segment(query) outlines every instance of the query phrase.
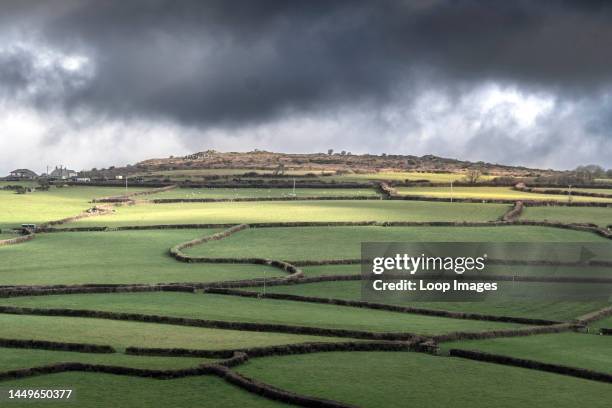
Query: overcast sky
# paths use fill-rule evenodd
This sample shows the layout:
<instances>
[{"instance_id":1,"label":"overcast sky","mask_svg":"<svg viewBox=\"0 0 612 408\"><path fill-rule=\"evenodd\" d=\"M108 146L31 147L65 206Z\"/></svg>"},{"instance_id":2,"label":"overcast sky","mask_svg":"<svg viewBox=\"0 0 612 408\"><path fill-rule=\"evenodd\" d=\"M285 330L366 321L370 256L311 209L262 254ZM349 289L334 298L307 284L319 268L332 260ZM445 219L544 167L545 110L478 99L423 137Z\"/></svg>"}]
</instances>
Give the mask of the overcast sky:
<instances>
[{"instance_id":1,"label":"overcast sky","mask_svg":"<svg viewBox=\"0 0 612 408\"><path fill-rule=\"evenodd\" d=\"M565 169L592 162L612 169L612 6L605 1L500 1L424 0L370 1L350 0L264 1L246 0L142 1L2 0L0 4L0 175L22 166L37 171L60 164L77 169L127 164L148 158L183 154L210 149L240 151L259 149L289 152L318 152L331 148L359 153L433 154L455 158Z\"/></svg>"}]
</instances>

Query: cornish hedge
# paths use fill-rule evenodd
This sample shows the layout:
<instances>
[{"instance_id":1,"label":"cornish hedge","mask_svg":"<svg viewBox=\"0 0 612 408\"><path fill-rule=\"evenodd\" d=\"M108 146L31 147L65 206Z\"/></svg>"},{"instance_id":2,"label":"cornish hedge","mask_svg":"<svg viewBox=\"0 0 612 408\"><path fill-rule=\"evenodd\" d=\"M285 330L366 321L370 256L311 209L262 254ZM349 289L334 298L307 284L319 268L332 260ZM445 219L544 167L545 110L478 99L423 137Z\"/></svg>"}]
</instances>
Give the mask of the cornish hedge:
<instances>
[{"instance_id":1,"label":"cornish hedge","mask_svg":"<svg viewBox=\"0 0 612 408\"><path fill-rule=\"evenodd\" d=\"M473 360L489 362L506 365L531 369L586 379L608 383L612 383L612 374L604 373L586 369L553 364L532 360L522 359L501 355L487 353L478 351L455 349L451 349L449 352L451 356L465 358Z\"/></svg>"},{"instance_id":2,"label":"cornish hedge","mask_svg":"<svg viewBox=\"0 0 612 408\"><path fill-rule=\"evenodd\" d=\"M38 349L61 351L66 351L88 353L114 353L116 352L114 348L108 345L101 345L82 343L71 343L34 340L12 339L0 338L0 347L9 348Z\"/></svg>"}]
</instances>

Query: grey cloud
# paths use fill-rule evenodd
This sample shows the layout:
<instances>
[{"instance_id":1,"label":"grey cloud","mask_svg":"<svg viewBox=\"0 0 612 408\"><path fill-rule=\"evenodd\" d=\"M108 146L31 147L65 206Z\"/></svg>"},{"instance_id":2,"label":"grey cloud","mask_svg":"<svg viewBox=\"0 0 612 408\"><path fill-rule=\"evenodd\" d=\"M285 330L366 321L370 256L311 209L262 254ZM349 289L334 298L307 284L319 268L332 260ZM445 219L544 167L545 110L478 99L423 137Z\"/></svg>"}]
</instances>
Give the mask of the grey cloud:
<instances>
[{"instance_id":1,"label":"grey cloud","mask_svg":"<svg viewBox=\"0 0 612 408\"><path fill-rule=\"evenodd\" d=\"M354 103L378 106L393 103L400 88L408 100L429 87L455 97L484 82L497 82L529 90L550 92L566 100L581 100L609 90L612 82L612 53L608 52L612 37L612 7L606 1L511 1L439 0L392 1L338 0L334 1L212 0L188 1L141 0L97 2L51 0L47 2L3 2L0 8L0 23L36 27L36 38L47 47L69 53L81 53L90 57L96 74L81 79L78 86L55 87L51 97L37 96L37 103L70 111L86 108L112 118L162 118L188 126L236 128L298 114L331 111ZM21 75L30 67L16 56L11 61L0 60L0 91L25 86L33 78ZM585 135L610 140L598 118L585 128ZM58 71L53 80L72 85L75 73ZM494 126L478 137L503 138L503 130ZM609 106L600 107L602 116L611 117Z\"/></svg>"}]
</instances>

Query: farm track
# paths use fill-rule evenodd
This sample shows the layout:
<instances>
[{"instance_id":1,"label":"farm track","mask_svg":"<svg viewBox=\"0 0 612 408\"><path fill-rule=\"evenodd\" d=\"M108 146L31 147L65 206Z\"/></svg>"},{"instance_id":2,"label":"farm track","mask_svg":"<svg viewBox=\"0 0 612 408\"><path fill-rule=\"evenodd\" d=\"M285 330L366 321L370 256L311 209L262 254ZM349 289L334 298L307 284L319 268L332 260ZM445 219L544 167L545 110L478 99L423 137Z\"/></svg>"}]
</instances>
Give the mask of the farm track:
<instances>
[{"instance_id":1,"label":"farm track","mask_svg":"<svg viewBox=\"0 0 612 408\"><path fill-rule=\"evenodd\" d=\"M0 313L30 314L52 316L74 316L168 324L173 324L230 329L312 334L364 339L361 341L295 344L291 345L226 350L150 349L130 347L125 353L136 355L193 356L208 357L214 355L225 360L212 364L205 364L188 369L170 370L153 370L79 363L64 363L0 373L0 381L68 371L95 372L161 379L168 379L196 375L215 375L234 385L263 397L300 406L351 407L345 404L291 393L240 375L230 368L256 357L336 351L352 352L359 351L400 351L437 352L439 343L461 339L475 339L514 336L523 336L579 330L588 324L612 315L612 306L582 316L569 322L423 309L355 301L288 295L268 294L228 289L263 286L263 279L203 283L175 283L148 285L103 285L1 286L0 293L3 297L81 293L97 293L171 291L193 293L202 288L207 293L319 303L461 319L484 320L528 324L532 327L478 332L457 332L434 336L420 336L410 333L381 333L320 328L304 326L270 325L255 323L194 319L70 309L37 309L1 307ZM497 221L481 222L376 222L338 223L322 222L256 223L248 225L214 224L197 224L144 226L104 227L95 229L53 228L49 227L74 221L74 217L43 225L36 233L94 230L106 231L227 227L226 231L178 245L170 249L170 254L181 262L248 263L273 266L289 273L286 277L267 279L265 285L279 285L348 280L361 280L360 275L341 275L305 277L299 266L356 263L357 260L298 261L290 262L260 258L247 259L194 257L181 252L184 248L227 237L246 228L296 227L376 225L381 226L509 226L513 225L542 226L592 232L611 239L610 231L589 225L553 223L518 219L526 202L518 203ZM576 368L551 365L534 361L518 362L506 356L474 354L456 349L451 355L477 360L517 366L612 383L610 375ZM30 233L22 239L0 241L0 246L34 239L35 233ZM17 345L28 348L45 348L44 342ZM78 347L58 344L47 347ZM6 345L16 340L3 339ZM124 203L136 203L129 197Z\"/></svg>"}]
</instances>

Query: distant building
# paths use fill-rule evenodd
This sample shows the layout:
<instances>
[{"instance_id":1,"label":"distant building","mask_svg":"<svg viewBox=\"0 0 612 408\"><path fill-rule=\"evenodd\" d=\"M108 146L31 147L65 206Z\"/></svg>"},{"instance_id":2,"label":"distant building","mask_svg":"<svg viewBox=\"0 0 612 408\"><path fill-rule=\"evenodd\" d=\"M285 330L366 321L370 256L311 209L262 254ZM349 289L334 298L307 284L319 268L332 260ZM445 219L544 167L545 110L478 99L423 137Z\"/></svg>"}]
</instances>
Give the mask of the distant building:
<instances>
[{"instance_id":1,"label":"distant building","mask_svg":"<svg viewBox=\"0 0 612 408\"><path fill-rule=\"evenodd\" d=\"M10 172L9 176L10 178L23 179L34 179L38 177L38 175L34 172L28 169L17 169Z\"/></svg>"},{"instance_id":2,"label":"distant building","mask_svg":"<svg viewBox=\"0 0 612 408\"><path fill-rule=\"evenodd\" d=\"M116 175L115 178L117 180L122 180L123 178L123 176L121 175Z\"/></svg>"},{"instance_id":3,"label":"distant building","mask_svg":"<svg viewBox=\"0 0 612 408\"><path fill-rule=\"evenodd\" d=\"M61 166L59 167L56 166L54 170L49 174L49 177L57 179L66 179L73 178L78 176L78 173L76 171L72 170L66 168Z\"/></svg>"},{"instance_id":4,"label":"distant building","mask_svg":"<svg viewBox=\"0 0 612 408\"><path fill-rule=\"evenodd\" d=\"M77 182L86 183L91 182L91 179L88 177L77 177L73 180Z\"/></svg>"}]
</instances>

